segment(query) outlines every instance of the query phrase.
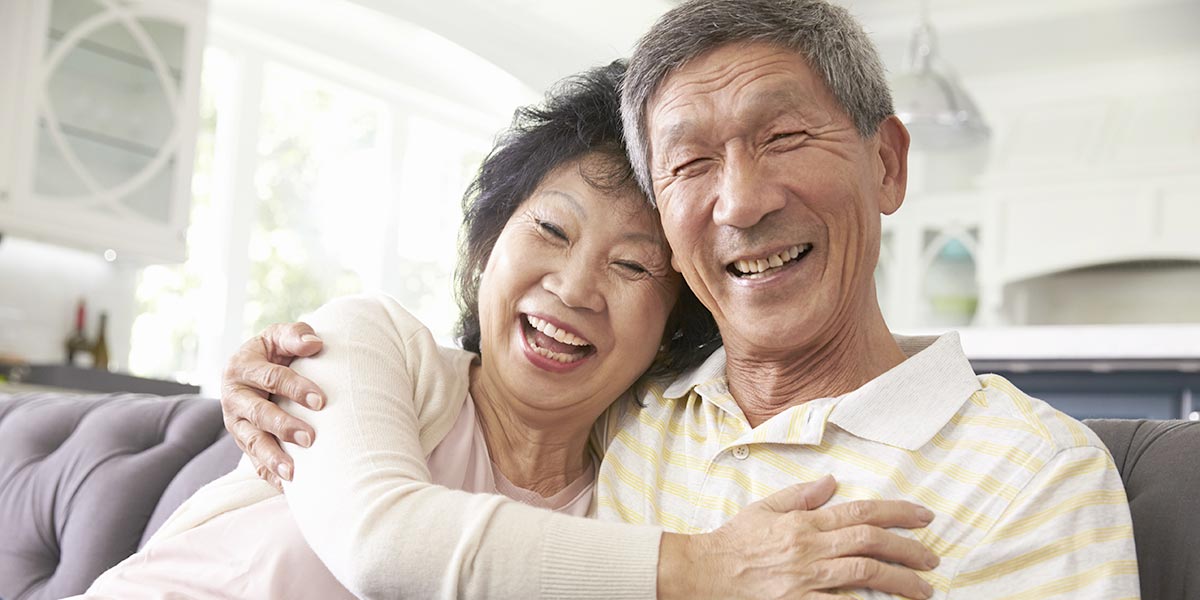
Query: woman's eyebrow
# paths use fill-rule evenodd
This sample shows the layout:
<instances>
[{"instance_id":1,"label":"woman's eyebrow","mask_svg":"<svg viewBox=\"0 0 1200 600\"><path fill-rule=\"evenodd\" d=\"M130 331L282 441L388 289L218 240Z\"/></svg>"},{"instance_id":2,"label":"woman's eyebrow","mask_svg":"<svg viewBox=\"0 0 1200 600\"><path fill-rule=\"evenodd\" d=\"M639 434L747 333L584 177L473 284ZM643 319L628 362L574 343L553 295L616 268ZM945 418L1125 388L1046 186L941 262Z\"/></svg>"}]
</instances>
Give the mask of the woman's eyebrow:
<instances>
[{"instance_id":1,"label":"woman's eyebrow","mask_svg":"<svg viewBox=\"0 0 1200 600\"><path fill-rule=\"evenodd\" d=\"M571 194L567 192L555 189L543 190L536 194L538 196L552 196L566 200L565 204L582 219L587 219L587 212L584 206Z\"/></svg>"},{"instance_id":2,"label":"woman's eyebrow","mask_svg":"<svg viewBox=\"0 0 1200 600\"><path fill-rule=\"evenodd\" d=\"M657 247L661 245L661 239L654 235L642 232L627 232L620 237L624 241L630 241L640 243L653 245Z\"/></svg>"}]
</instances>

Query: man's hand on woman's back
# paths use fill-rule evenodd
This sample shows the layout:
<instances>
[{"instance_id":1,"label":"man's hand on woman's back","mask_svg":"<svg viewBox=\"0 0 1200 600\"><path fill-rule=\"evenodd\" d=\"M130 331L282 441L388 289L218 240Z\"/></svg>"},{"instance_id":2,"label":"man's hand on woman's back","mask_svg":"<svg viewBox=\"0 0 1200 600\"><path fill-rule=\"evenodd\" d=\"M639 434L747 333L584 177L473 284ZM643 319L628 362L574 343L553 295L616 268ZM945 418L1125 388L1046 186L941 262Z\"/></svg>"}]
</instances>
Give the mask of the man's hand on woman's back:
<instances>
[{"instance_id":1,"label":"man's hand on woman's back","mask_svg":"<svg viewBox=\"0 0 1200 600\"><path fill-rule=\"evenodd\" d=\"M316 434L309 424L286 413L270 400L270 395L288 398L313 410L320 410L324 404L324 394L316 384L293 371L289 366L295 358L312 356L321 351L322 342L309 325L298 322L272 325L258 335L244 343L228 362L222 380L221 402L225 426L241 449L250 459L260 477L281 490L282 479L290 481L294 468L292 460L280 447L280 440L307 447L313 443Z\"/></svg>"}]
</instances>

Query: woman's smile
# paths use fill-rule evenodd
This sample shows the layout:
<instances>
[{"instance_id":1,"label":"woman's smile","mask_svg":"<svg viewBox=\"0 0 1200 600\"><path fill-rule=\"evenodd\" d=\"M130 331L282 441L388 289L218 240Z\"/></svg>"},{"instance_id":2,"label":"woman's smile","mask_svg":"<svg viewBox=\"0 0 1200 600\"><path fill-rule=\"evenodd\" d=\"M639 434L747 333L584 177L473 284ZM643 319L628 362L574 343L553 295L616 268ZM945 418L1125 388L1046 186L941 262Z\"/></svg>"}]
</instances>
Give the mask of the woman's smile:
<instances>
[{"instance_id":1,"label":"woman's smile","mask_svg":"<svg viewBox=\"0 0 1200 600\"><path fill-rule=\"evenodd\" d=\"M548 371L560 373L572 370L584 363L596 353L595 347L584 338L573 332L560 322L529 314L521 313L518 323L525 354L533 365Z\"/></svg>"}]
</instances>

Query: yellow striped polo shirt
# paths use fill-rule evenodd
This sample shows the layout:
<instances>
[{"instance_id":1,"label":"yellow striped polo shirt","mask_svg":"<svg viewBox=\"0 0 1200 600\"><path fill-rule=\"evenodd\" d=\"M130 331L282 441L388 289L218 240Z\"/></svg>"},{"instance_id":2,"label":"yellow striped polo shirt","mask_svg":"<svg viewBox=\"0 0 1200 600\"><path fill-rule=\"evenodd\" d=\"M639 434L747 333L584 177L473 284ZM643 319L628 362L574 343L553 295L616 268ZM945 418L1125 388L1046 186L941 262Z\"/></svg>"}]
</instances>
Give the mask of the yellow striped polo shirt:
<instances>
[{"instance_id":1,"label":"yellow striped polo shirt","mask_svg":"<svg viewBox=\"0 0 1200 600\"><path fill-rule=\"evenodd\" d=\"M897 338L908 360L856 390L842 396L812 400L788 409L753 428L726 387L724 349L667 387L648 385L641 395L644 408L630 401L611 411L597 431L608 444L599 474L596 510L600 518L660 526L674 532L697 533L717 529L746 505L794 483L810 481L832 472L839 484L831 504L860 499L904 499L929 507L937 516L927 528L897 531L921 541L942 558L939 568L921 575L935 587L935 598L1097 598L1137 598L1139 589L1132 525L1122 481L1105 446L1089 428L1040 401L1025 395L1000 376L975 374L962 351L957 332L934 338ZM862 598L888 597L881 593L859 590L847 595Z\"/></svg>"}]
</instances>

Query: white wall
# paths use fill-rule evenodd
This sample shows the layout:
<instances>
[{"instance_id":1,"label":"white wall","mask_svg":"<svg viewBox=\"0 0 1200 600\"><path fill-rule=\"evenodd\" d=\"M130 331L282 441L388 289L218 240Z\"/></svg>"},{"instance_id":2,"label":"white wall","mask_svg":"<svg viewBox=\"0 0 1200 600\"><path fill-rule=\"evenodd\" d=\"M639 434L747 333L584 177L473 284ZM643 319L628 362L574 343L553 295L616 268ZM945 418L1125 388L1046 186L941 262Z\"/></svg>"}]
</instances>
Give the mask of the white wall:
<instances>
[{"instance_id":1,"label":"white wall","mask_svg":"<svg viewBox=\"0 0 1200 600\"><path fill-rule=\"evenodd\" d=\"M61 363L65 358L64 343L74 326L76 301L82 296L88 303L87 336L92 340L97 332L99 312L106 311L109 315L107 338L113 369L122 370L128 355L130 330L135 308L136 269L120 261L110 263L97 255L7 236L0 240L0 353L21 356L34 363Z\"/></svg>"}]
</instances>

